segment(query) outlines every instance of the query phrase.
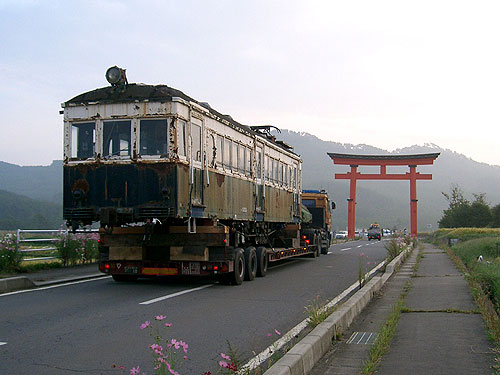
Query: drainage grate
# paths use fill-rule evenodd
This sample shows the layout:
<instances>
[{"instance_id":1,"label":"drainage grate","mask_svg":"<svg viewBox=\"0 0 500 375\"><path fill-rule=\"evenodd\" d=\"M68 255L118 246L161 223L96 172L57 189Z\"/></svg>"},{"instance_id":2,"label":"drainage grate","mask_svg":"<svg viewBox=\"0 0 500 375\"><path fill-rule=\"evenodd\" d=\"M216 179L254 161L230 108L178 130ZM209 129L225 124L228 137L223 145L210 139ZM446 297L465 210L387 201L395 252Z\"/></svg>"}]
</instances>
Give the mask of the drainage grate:
<instances>
[{"instance_id":1,"label":"drainage grate","mask_svg":"<svg viewBox=\"0 0 500 375\"><path fill-rule=\"evenodd\" d=\"M373 343L378 335L378 334L371 332L353 332L353 333L346 343L349 344L354 344L369 345Z\"/></svg>"}]
</instances>

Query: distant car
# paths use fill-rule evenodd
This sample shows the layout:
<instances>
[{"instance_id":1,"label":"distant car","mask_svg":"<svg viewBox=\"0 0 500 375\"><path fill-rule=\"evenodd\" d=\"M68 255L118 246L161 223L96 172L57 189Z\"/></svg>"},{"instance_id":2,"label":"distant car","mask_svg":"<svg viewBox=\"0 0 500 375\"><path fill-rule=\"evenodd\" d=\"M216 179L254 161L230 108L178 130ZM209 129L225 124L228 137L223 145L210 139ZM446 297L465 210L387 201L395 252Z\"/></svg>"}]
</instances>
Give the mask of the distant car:
<instances>
[{"instance_id":1,"label":"distant car","mask_svg":"<svg viewBox=\"0 0 500 375\"><path fill-rule=\"evenodd\" d=\"M340 231L336 233L335 238L338 239L344 239L348 237L348 232L346 231Z\"/></svg>"}]
</instances>

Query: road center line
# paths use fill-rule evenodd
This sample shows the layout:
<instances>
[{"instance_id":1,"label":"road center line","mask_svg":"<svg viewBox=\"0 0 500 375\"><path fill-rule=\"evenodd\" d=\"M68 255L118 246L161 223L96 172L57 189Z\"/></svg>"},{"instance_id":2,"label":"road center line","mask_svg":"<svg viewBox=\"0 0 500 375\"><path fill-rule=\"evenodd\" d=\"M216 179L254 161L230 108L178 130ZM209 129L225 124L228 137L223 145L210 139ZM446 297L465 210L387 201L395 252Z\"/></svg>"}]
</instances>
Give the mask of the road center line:
<instances>
[{"instance_id":1,"label":"road center line","mask_svg":"<svg viewBox=\"0 0 500 375\"><path fill-rule=\"evenodd\" d=\"M5 345L8 343L6 342L0 342L0 346Z\"/></svg>"},{"instance_id":2,"label":"road center line","mask_svg":"<svg viewBox=\"0 0 500 375\"><path fill-rule=\"evenodd\" d=\"M209 285L204 285L200 287L185 290L157 298L139 303L141 305L147 305L158 302L164 300L172 298L185 294L204 289L210 287L214 286L216 284L207 284Z\"/></svg>"},{"instance_id":3,"label":"road center line","mask_svg":"<svg viewBox=\"0 0 500 375\"><path fill-rule=\"evenodd\" d=\"M359 248L363 246L364 245L358 245L357 248Z\"/></svg>"},{"instance_id":4,"label":"road center line","mask_svg":"<svg viewBox=\"0 0 500 375\"><path fill-rule=\"evenodd\" d=\"M341 251L346 251L351 249L353 248L346 248L344 249L339 250Z\"/></svg>"}]
</instances>

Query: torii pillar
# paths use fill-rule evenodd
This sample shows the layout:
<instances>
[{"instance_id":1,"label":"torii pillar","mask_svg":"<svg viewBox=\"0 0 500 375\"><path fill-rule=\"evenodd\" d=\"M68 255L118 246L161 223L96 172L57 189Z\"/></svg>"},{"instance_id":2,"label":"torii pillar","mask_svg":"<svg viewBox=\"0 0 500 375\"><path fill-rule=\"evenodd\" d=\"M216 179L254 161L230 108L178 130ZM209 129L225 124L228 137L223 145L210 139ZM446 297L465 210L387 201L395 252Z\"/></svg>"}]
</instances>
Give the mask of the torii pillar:
<instances>
[{"instance_id":1,"label":"torii pillar","mask_svg":"<svg viewBox=\"0 0 500 375\"><path fill-rule=\"evenodd\" d=\"M439 153L407 155L359 155L332 153L328 153L334 164L343 165L350 165L351 171L343 174L335 174L336 179L350 179L350 196L348 199L348 238L354 238L355 234L356 189L357 180L409 180L410 184L410 232L412 237L417 237L417 205L416 180L432 180L432 174L421 174L415 170L418 165L432 165L435 159L440 155ZM358 166L380 166L380 174L362 174L357 171ZM403 166L405 165L409 166L409 172L402 174L387 174L387 166Z\"/></svg>"}]
</instances>

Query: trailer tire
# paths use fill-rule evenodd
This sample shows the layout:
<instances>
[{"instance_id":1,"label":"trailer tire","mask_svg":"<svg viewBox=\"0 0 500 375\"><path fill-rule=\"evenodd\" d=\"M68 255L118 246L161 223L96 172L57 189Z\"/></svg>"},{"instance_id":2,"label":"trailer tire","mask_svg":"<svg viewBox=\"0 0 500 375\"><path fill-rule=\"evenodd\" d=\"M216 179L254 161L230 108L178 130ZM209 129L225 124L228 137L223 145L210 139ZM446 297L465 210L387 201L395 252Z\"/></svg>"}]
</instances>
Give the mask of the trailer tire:
<instances>
[{"instance_id":1,"label":"trailer tire","mask_svg":"<svg viewBox=\"0 0 500 375\"><path fill-rule=\"evenodd\" d=\"M255 278L257 271L258 264L257 259L256 251L255 247L247 247L244 252L245 258L245 272L244 279L247 281L251 281Z\"/></svg>"},{"instance_id":2,"label":"trailer tire","mask_svg":"<svg viewBox=\"0 0 500 375\"><path fill-rule=\"evenodd\" d=\"M229 280L231 284L236 285L240 285L242 284L245 272L245 258L243 249L237 247L234 251L234 268L233 272L229 274Z\"/></svg>"},{"instance_id":3,"label":"trailer tire","mask_svg":"<svg viewBox=\"0 0 500 375\"><path fill-rule=\"evenodd\" d=\"M113 274L112 277L114 281L119 282L132 282L137 281L138 276L131 275L117 274Z\"/></svg>"},{"instance_id":4,"label":"trailer tire","mask_svg":"<svg viewBox=\"0 0 500 375\"><path fill-rule=\"evenodd\" d=\"M256 252L257 258L257 271L256 276L259 277L265 277L267 272L268 264L268 260L266 248L261 246L257 248Z\"/></svg>"}]
</instances>

